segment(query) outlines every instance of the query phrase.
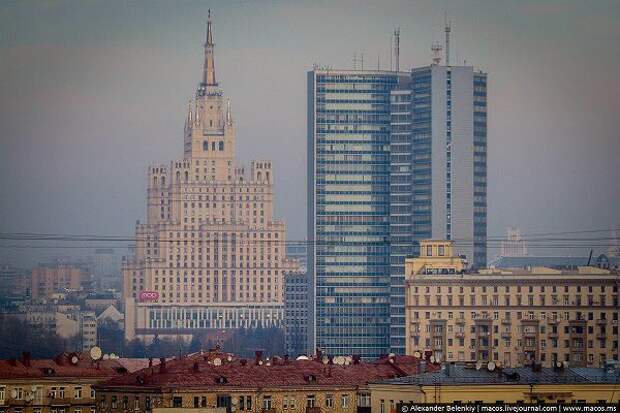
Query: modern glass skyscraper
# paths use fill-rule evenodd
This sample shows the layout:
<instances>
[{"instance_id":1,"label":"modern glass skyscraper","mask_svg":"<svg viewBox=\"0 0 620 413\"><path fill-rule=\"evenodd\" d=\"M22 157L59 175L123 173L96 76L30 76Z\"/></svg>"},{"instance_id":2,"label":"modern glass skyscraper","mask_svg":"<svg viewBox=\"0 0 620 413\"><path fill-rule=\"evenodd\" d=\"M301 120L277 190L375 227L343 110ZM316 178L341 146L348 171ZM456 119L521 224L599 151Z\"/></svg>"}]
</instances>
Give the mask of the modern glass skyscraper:
<instances>
[{"instance_id":1,"label":"modern glass skyscraper","mask_svg":"<svg viewBox=\"0 0 620 413\"><path fill-rule=\"evenodd\" d=\"M414 69L410 72L314 70L308 73L308 235L310 242L308 254L309 286L309 352L316 344L331 354L360 354L365 357L374 357L390 351L405 353L404 282L404 259L419 254L418 241L425 239L454 239L456 252L466 256L475 267L486 267L486 74L474 71L472 67L432 65Z\"/></svg>"},{"instance_id":2,"label":"modern glass skyscraper","mask_svg":"<svg viewBox=\"0 0 620 413\"><path fill-rule=\"evenodd\" d=\"M401 86L391 92L391 153L390 258L391 294L390 298L391 332L391 350L398 353L405 352L404 289L404 260L407 255L418 255L418 241L425 239L454 239L456 253L466 256L474 267L486 267L487 181L487 130L486 73L474 72L473 67L432 65L413 69L409 84L401 82Z\"/></svg>"},{"instance_id":3,"label":"modern glass skyscraper","mask_svg":"<svg viewBox=\"0 0 620 413\"><path fill-rule=\"evenodd\" d=\"M314 69L308 73L308 236L310 243L308 258L309 284L309 352L316 346L333 355L358 354L366 358L374 358L389 351L389 313L390 279L389 274L390 198L390 93L398 83L399 73L385 71L339 71Z\"/></svg>"}]
</instances>

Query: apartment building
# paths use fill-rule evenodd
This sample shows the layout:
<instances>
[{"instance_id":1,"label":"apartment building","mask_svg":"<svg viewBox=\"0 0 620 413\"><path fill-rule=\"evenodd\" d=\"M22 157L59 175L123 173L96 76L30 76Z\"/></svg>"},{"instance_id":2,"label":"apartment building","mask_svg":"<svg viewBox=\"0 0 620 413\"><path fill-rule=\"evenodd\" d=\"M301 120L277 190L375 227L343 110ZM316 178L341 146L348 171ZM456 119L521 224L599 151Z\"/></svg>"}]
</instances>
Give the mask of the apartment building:
<instances>
[{"instance_id":1,"label":"apartment building","mask_svg":"<svg viewBox=\"0 0 620 413\"><path fill-rule=\"evenodd\" d=\"M420 246L423 253L420 257L406 260L406 304L407 354L431 351L439 361L493 361L508 368L533 364L551 367L562 361L573 367L600 367L608 360L618 360L618 291L620 284L620 274L593 267L580 267L575 270L565 271L546 268L487 270L471 273L462 272L461 258L453 255L453 243L449 241L423 241Z\"/></svg>"}]
</instances>

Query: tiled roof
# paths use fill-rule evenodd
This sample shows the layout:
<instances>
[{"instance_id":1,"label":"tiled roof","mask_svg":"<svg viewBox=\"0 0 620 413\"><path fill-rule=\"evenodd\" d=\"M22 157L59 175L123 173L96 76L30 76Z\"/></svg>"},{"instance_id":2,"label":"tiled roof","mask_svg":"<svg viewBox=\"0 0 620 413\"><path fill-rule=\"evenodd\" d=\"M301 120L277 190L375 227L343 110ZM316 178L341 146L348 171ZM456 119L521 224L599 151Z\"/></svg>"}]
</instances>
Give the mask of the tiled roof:
<instances>
[{"instance_id":1,"label":"tiled roof","mask_svg":"<svg viewBox=\"0 0 620 413\"><path fill-rule=\"evenodd\" d=\"M375 382L381 384L448 385L493 384L568 384L581 383L585 384L606 383L620 383L620 370L608 371L604 369L584 368L568 368L564 369L542 368L538 371L526 367L520 368L507 368L491 372L485 369L478 370L458 365L453 365L448 368L437 372L380 381Z\"/></svg>"},{"instance_id":2,"label":"tiled roof","mask_svg":"<svg viewBox=\"0 0 620 413\"><path fill-rule=\"evenodd\" d=\"M0 360L0 379L71 378L98 378L105 379L129 373L138 369L143 368L148 364L148 360L142 359L115 359L101 360L97 362L93 361L87 353L63 353L53 359L28 359L28 356L17 359L7 360ZM77 355L78 359L76 364L71 364L71 359L73 355Z\"/></svg>"},{"instance_id":3,"label":"tiled roof","mask_svg":"<svg viewBox=\"0 0 620 413\"><path fill-rule=\"evenodd\" d=\"M282 358L275 358L269 361L262 359L262 365L257 365L257 359L239 359L229 354L209 352L195 354L179 359L166 361L163 370L160 366L148 368L122 377L117 377L98 385L98 389L126 387L162 388L255 388L260 387L285 388L305 386L317 387L328 386L332 387L337 386L350 387L363 386L372 381L412 375L418 372L419 360L410 356L398 356L381 358L373 362L365 362L361 361L347 365L323 364L319 359L305 360L290 360Z\"/></svg>"}]
</instances>

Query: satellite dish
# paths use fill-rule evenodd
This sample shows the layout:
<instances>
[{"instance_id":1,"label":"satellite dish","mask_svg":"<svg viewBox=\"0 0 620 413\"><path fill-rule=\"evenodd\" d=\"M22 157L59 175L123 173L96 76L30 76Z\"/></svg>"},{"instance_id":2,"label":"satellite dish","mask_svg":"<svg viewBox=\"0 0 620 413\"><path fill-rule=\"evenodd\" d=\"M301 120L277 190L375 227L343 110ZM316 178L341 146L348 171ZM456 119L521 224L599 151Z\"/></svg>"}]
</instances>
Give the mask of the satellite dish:
<instances>
[{"instance_id":1,"label":"satellite dish","mask_svg":"<svg viewBox=\"0 0 620 413\"><path fill-rule=\"evenodd\" d=\"M213 361L213 365L218 366L220 366L222 364L222 360L219 358L215 358Z\"/></svg>"},{"instance_id":2,"label":"satellite dish","mask_svg":"<svg viewBox=\"0 0 620 413\"><path fill-rule=\"evenodd\" d=\"M322 358L322 362L324 365L328 364L329 360L328 356L323 356Z\"/></svg>"},{"instance_id":3,"label":"satellite dish","mask_svg":"<svg viewBox=\"0 0 620 413\"><path fill-rule=\"evenodd\" d=\"M308 357L304 355L301 355L296 358L297 361L302 360L309 360L309 358Z\"/></svg>"},{"instance_id":4,"label":"satellite dish","mask_svg":"<svg viewBox=\"0 0 620 413\"><path fill-rule=\"evenodd\" d=\"M495 362L491 361L487 364L487 367L488 371L493 371L495 370L496 366Z\"/></svg>"},{"instance_id":5,"label":"satellite dish","mask_svg":"<svg viewBox=\"0 0 620 413\"><path fill-rule=\"evenodd\" d=\"M344 365L346 360L345 361L345 357L341 356L337 356L334 360L334 363L338 365Z\"/></svg>"},{"instance_id":6,"label":"satellite dish","mask_svg":"<svg viewBox=\"0 0 620 413\"><path fill-rule=\"evenodd\" d=\"M76 365L77 365L79 361L79 357L75 354L73 354L70 359L71 364Z\"/></svg>"},{"instance_id":7,"label":"satellite dish","mask_svg":"<svg viewBox=\"0 0 620 413\"><path fill-rule=\"evenodd\" d=\"M230 362L232 361L232 355L229 354L227 357L227 361Z\"/></svg>"},{"instance_id":8,"label":"satellite dish","mask_svg":"<svg viewBox=\"0 0 620 413\"><path fill-rule=\"evenodd\" d=\"M11 397L14 399L18 398L17 397L17 390L13 389L11 392Z\"/></svg>"},{"instance_id":9,"label":"satellite dish","mask_svg":"<svg viewBox=\"0 0 620 413\"><path fill-rule=\"evenodd\" d=\"M37 386L33 385L32 387L31 385L31 390L33 393L36 392L37 388Z\"/></svg>"},{"instance_id":10,"label":"satellite dish","mask_svg":"<svg viewBox=\"0 0 620 413\"><path fill-rule=\"evenodd\" d=\"M116 359L119 357L114 353L110 353L109 358L112 359Z\"/></svg>"},{"instance_id":11,"label":"satellite dish","mask_svg":"<svg viewBox=\"0 0 620 413\"><path fill-rule=\"evenodd\" d=\"M475 366L476 370L480 370L482 367L482 363L481 361L477 361Z\"/></svg>"},{"instance_id":12,"label":"satellite dish","mask_svg":"<svg viewBox=\"0 0 620 413\"><path fill-rule=\"evenodd\" d=\"M101 347L95 346L90 349L90 353L91 359L96 361L100 359L101 359L102 355Z\"/></svg>"},{"instance_id":13,"label":"satellite dish","mask_svg":"<svg viewBox=\"0 0 620 413\"><path fill-rule=\"evenodd\" d=\"M434 364L436 361L436 357L433 355L431 355L430 358L430 362Z\"/></svg>"},{"instance_id":14,"label":"satellite dish","mask_svg":"<svg viewBox=\"0 0 620 413\"><path fill-rule=\"evenodd\" d=\"M556 367L560 368L564 366L563 365L562 362L558 361L557 363L556 361Z\"/></svg>"},{"instance_id":15,"label":"satellite dish","mask_svg":"<svg viewBox=\"0 0 620 413\"><path fill-rule=\"evenodd\" d=\"M562 364L563 368L567 368L569 367L569 363L566 361L562 362Z\"/></svg>"},{"instance_id":16,"label":"satellite dish","mask_svg":"<svg viewBox=\"0 0 620 413\"><path fill-rule=\"evenodd\" d=\"M104 360L108 360L110 357L110 355L108 354L104 354L102 358Z\"/></svg>"},{"instance_id":17,"label":"satellite dish","mask_svg":"<svg viewBox=\"0 0 620 413\"><path fill-rule=\"evenodd\" d=\"M419 351L415 351L413 355L414 355L415 358L419 358L421 357L421 353Z\"/></svg>"}]
</instances>

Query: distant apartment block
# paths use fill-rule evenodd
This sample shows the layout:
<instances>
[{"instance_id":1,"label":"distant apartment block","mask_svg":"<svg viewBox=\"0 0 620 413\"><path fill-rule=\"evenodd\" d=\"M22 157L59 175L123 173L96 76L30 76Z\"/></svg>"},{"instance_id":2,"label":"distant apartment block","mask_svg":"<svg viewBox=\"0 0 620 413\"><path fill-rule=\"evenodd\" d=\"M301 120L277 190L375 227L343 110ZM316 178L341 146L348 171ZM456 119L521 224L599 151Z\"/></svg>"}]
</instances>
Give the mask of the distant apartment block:
<instances>
[{"instance_id":1,"label":"distant apartment block","mask_svg":"<svg viewBox=\"0 0 620 413\"><path fill-rule=\"evenodd\" d=\"M461 258L455 255L453 241L423 242L420 257L406 260L406 345L408 354L431 351L440 361L493 361L505 367L514 367L535 364L552 367L563 361L574 367L602 367L607 360L618 360L618 318L620 277L608 270L595 267L580 267L575 270L557 270L546 268L503 270L484 270L474 273L465 273Z\"/></svg>"},{"instance_id":2,"label":"distant apartment block","mask_svg":"<svg viewBox=\"0 0 620 413\"><path fill-rule=\"evenodd\" d=\"M31 279L31 290L32 298L51 298L55 293L80 290L82 286L82 281L84 274L82 270L74 266L59 263L54 266L40 266L33 269Z\"/></svg>"}]
</instances>

